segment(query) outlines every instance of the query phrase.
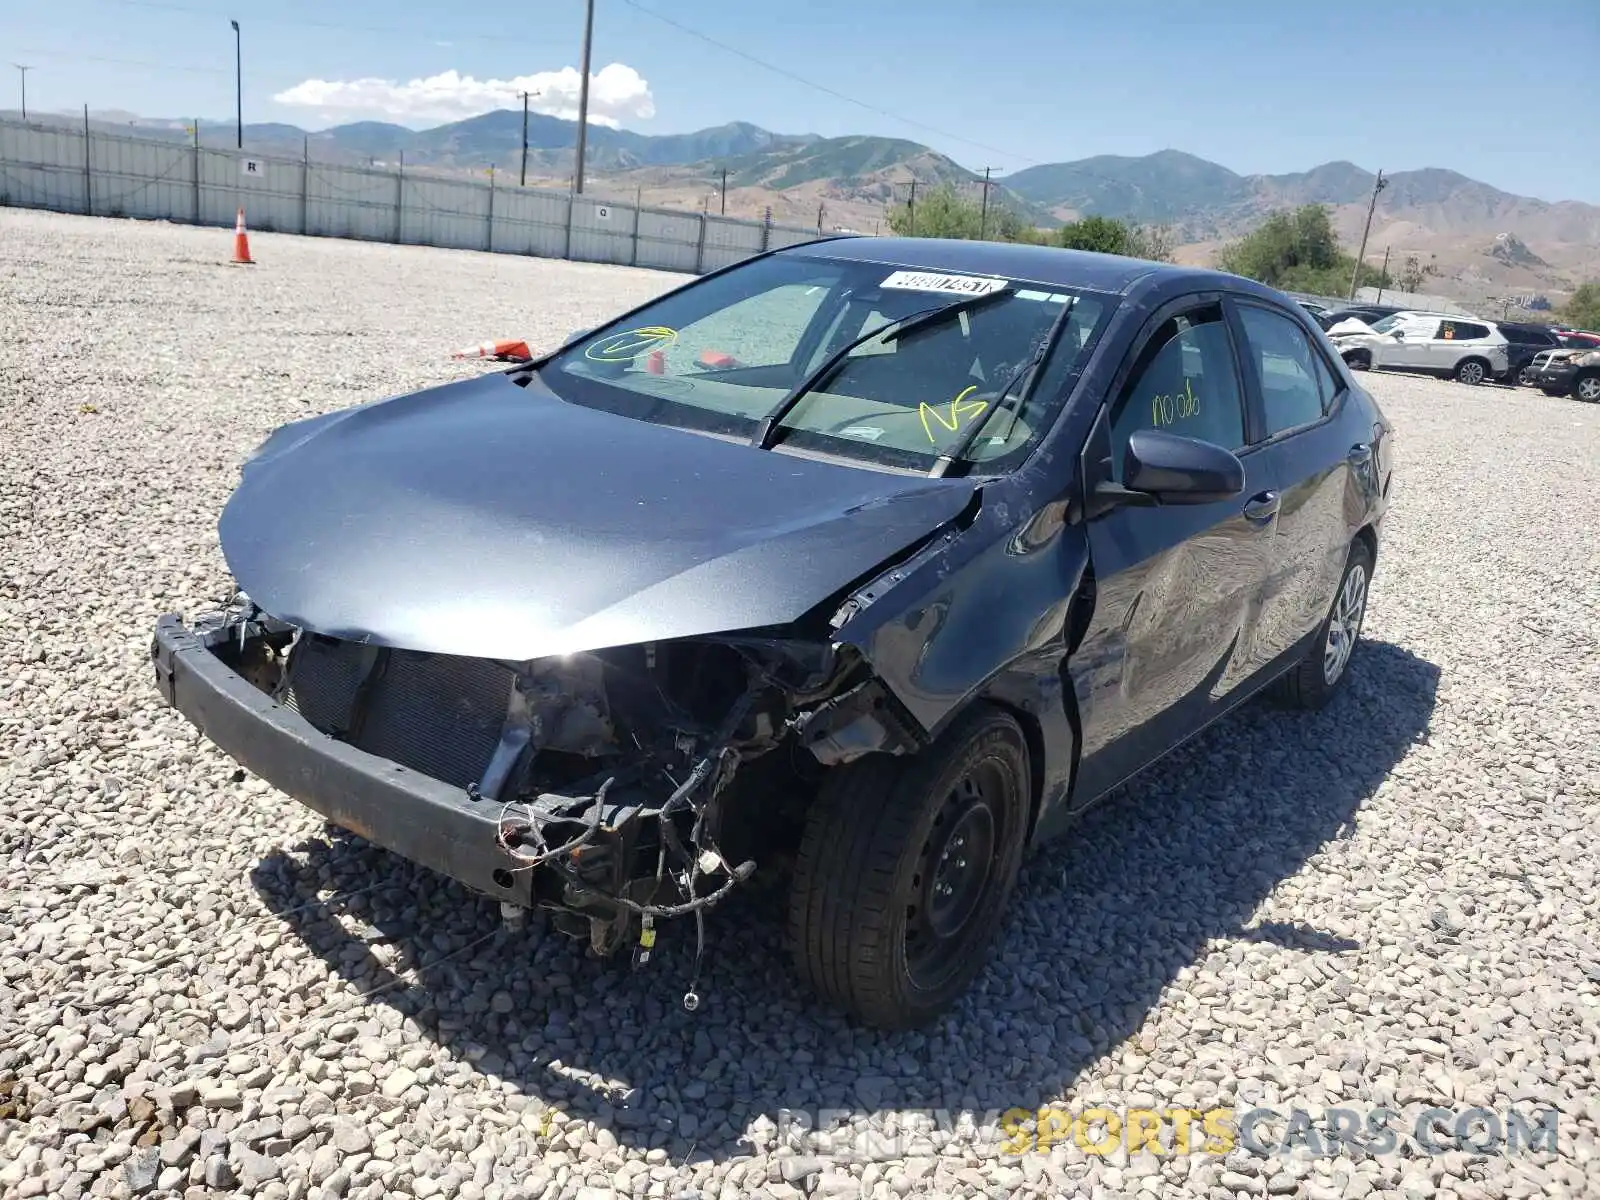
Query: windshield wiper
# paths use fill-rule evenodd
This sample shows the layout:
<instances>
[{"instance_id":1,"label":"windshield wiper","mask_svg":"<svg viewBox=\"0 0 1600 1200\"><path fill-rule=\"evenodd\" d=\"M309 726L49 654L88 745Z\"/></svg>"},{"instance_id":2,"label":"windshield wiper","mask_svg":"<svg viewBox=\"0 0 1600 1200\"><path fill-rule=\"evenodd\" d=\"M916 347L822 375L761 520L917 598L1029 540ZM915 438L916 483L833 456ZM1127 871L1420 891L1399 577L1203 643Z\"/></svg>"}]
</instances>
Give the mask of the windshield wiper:
<instances>
[{"instance_id":1,"label":"windshield wiper","mask_svg":"<svg viewBox=\"0 0 1600 1200\"><path fill-rule=\"evenodd\" d=\"M967 430L936 460L929 472L930 477L943 477L954 463L963 457L996 412L1000 411L1014 387L1019 398L1026 389L1018 387L1023 378L1040 366L1050 349L1056 342L1069 319L1077 300L1076 295L1064 303L1063 308L1032 355L1010 379L998 395L995 405L968 426ZM1005 436L1008 437L1015 424L1015 414Z\"/></svg>"},{"instance_id":2,"label":"windshield wiper","mask_svg":"<svg viewBox=\"0 0 1600 1200\"><path fill-rule=\"evenodd\" d=\"M966 297L953 303L917 311L904 317L888 320L847 343L801 380L770 410L762 417L750 444L761 449L770 448L784 418L806 395L827 380L844 362L854 349L891 331L892 340L901 340L914 332L932 327L959 313L1010 294L1008 287L980 295Z\"/></svg>"}]
</instances>

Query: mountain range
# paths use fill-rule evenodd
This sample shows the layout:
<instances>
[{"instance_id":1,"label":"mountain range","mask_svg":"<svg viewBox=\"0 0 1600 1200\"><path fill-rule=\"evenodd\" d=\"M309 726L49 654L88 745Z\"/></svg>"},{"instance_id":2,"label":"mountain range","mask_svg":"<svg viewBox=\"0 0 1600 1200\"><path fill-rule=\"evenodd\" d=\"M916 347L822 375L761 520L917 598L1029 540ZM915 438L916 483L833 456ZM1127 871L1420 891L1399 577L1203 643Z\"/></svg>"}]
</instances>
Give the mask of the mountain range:
<instances>
[{"instance_id":1,"label":"mountain range","mask_svg":"<svg viewBox=\"0 0 1600 1200\"><path fill-rule=\"evenodd\" d=\"M976 196L982 177L947 156L914 141L884 137L776 133L744 121L663 136L590 125L586 158L587 191L618 196L642 193L647 203L755 216L770 207L774 220L871 231L882 226L886 205L905 200L912 180L922 187L950 183ZM1170 148L1138 158L1106 155L1029 167L995 180L989 198L1039 225L1055 225L1090 213L1168 227L1182 261L1206 262L1221 243L1249 231L1274 209L1315 202L1331 207L1336 227L1352 248L1359 241L1376 176L1354 163L1338 161L1287 174L1246 174ZM1426 288L1470 299L1543 292L1558 300L1578 282L1600 274L1600 206L1571 201L1552 202L1508 193L1449 169L1424 168L1385 175L1368 254L1390 250L1394 268L1413 255L1433 273ZM286 123L244 126L245 149L335 161L394 163L403 155L407 168L520 171L524 117L520 111L498 110L426 130L367 120L311 133ZM567 188L573 167L576 123L532 112L527 117L529 183ZM189 122L92 113L90 123L106 131L189 140ZM201 120L198 134L203 145L233 144L234 122ZM79 124L82 117L47 118Z\"/></svg>"}]
</instances>

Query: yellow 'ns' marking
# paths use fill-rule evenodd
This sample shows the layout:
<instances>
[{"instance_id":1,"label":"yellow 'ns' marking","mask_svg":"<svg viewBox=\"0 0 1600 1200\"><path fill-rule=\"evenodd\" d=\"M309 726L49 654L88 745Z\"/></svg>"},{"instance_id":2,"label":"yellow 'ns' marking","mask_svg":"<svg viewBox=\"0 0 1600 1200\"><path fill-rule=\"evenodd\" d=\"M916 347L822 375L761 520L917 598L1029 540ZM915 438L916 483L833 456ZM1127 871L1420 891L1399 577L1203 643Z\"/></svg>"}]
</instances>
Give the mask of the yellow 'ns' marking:
<instances>
[{"instance_id":1,"label":"yellow 'ns' marking","mask_svg":"<svg viewBox=\"0 0 1600 1200\"><path fill-rule=\"evenodd\" d=\"M977 385L971 385L950 401L948 421L937 407L923 402L919 404L919 415L925 432L931 442L937 443L938 439L929 424L930 415L941 426L951 432L958 431L963 417L978 417L988 408L988 401L966 401L965 397L977 389Z\"/></svg>"}]
</instances>

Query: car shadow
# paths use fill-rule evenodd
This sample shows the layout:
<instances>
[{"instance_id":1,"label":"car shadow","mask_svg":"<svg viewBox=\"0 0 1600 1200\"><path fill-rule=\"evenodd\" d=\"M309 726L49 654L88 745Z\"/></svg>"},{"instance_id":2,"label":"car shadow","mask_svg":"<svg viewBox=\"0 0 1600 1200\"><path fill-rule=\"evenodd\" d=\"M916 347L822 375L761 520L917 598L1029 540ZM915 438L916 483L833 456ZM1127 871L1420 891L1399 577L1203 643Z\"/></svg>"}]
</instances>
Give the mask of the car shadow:
<instances>
[{"instance_id":1,"label":"car shadow","mask_svg":"<svg viewBox=\"0 0 1600 1200\"><path fill-rule=\"evenodd\" d=\"M674 1160L722 1159L750 1152L745 1130L762 1115L778 1123L781 1111L919 1109L984 1112L1036 1107L1067 1094L1089 1063L1136 1032L1178 974L1230 939L1268 942L1290 954L1320 957L1337 974L1337 957L1356 944L1311 927L1251 919L1263 900L1325 846L1352 833L1358 811L1413 744L1426 738L1440 675L1437 667L1393 644L1368 640L1353 661L1347 685L1323 712L1307 715L1252 702L1131 782L1028 862L989 968L955 1010L922 1032L886 1034L857 1027L799 991L785 952L782 887L756 881L708 916L699 1012L679 1004L693 969L693 920L664 924L656 955L644 969L631 972L627 954L601 961L536 923L507 928L495 904L339 830L261 860L252 876L258 891L308 945L372 1004L392 1007L388 1022L433 1041L459 1063L447 1070L481 1072L535 1133L545 1106L598 1121L626 1146L665 1148ZM321 907L302 908L322 895L353 892ZM402 1102L374 1094L362 1104Z\"/></svg>"}]
</instances>

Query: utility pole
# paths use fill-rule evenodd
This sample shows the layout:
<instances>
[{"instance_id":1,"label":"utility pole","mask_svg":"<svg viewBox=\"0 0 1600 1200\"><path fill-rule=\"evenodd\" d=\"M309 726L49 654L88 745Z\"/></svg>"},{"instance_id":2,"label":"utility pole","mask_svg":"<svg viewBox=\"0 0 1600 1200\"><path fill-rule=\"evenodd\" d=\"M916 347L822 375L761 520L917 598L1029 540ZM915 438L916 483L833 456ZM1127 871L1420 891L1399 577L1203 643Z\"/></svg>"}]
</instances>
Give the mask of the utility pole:
<instances>
[{"instance_id":1,"label":"utility pole","mask_svg":"<svg viewBox=\"0 0 1600 1200\"><path fill-rule=\"evenodd\" d=\"M1390 258L1391 247L1386 245L1383 265L1380 273L1382 277L1380 279L1377 297L1375 303L1381 304L1384 290L1384 283L1387 278L1387 270Z\"/></svg>"},{"instance_id":2,"label":"utility pole","mask_svg":"<svg viewBox=\"0 0 1600 1200\"><path fill-rule=\"evenodd\" d=\"M528 144L529 94L526 90L521 93L523 103L522 126L521 167L519 182L520 186L526 186L526 171Z\"/></svg>"},{"instance_id":3,"label":"utility pole","mask_svg":"<svg viewBox=\"0 0 1600 1200\"><path fill-rule=\"evenodd\" d=\"M719 191L719 195L721 199L721 214L726 216L727 175L728 173L726 167L721 169L721 183Z\"/></svg>"},{"instance_id":4,"label":"utility pole","mask_svg":"<svg viewBox=\"0 0 1600 1200\"><path fill-rule=\"evenodd\" d=\"M1376 177L1360 247L1352 274L1351 284L1348 299L1354 301L1356 294L1360 267L1363 260L1373 218L1378 194L1388 185L1380 169Z\"/></svg>"},{"instance_id":5,"label":"utility pole","mask_svg":"<svg viewBox=\"0 0 1600 1200\"><path fill-rule=\"evenodd\" d=\"M985 167L980 214L980 229L979 240L984 240L986 236L986 226L987 208L991 173L992 167Z\"/></svg>"},{"instance_id":6,"label":"utility pole","mask_svg":"<svg viewBox=\"0 0 1600 1200\"><path fill-rule=\"evenodd\" d=\"M25 121L27 117L26 102L26 72L34 68L30 66L17 63L12 64L18 69L21 80L21 118Z\"/></svg>"},{"instance_id":7,"label":"utility pole","mask_svg":"<svg viewBox=\"0 0 1600 1200\"><path fill-rule=\"evenodd\" d=\"M236 35L236 127L237 147L242 150L242 38L239 22L231 19L230 24Z\"/></svg>"},{"instance_id":8,"label":"utility pole","mask_svg":"<svg viewBox=\"0 0 1600 1200\"><path fill-rule=\"evenodd\" d=\"M914 177L910 182L910 187L908 203L908 236L915 236L915 207L917 182Z\"/></svg>"},{"instance_id":9,"label":"utility pole","mask_svg":"<svg viewBox=\"0 0 1600 1200\"><path fill-rule=\"evenodd\" d=\"M586 133L589 97L592 34L594 14L594 0L586 0L585 32L582 46L580 91L574 184L574 192L579 194L583 193L586 146Z\"/></svg>"},{"instance_id":10,"label":"utility pole","mask_svg":"<svg viewBox=\"0 0 1600 1200\"><path fill-rule=\"evenodd\" d=\"M819 203L817 222L817 232L821 233L823 228L825 212L825 203Z\"/></svg>"}]
</instances>

